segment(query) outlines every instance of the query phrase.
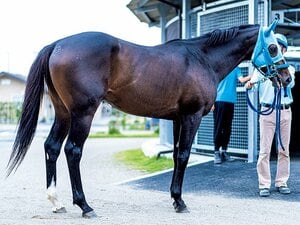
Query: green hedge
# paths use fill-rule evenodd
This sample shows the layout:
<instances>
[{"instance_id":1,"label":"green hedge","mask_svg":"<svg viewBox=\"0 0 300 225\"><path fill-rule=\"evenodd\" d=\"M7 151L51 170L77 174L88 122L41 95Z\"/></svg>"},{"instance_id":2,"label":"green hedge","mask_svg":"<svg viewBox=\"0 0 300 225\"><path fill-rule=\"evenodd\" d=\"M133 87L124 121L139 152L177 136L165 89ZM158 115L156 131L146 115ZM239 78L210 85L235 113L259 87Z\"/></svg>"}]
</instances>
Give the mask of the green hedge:
<instances>
[{"instance_id":1,"label":"green hedge","mask_svg":"<svg viewBox=\"0 0 300 225\"><path fill-rule=\"evenodd\" d=\"M21 113L22 103L20 102L0 102L0 123L17 123L20 117Z\"/></svg>"}]
</instances>

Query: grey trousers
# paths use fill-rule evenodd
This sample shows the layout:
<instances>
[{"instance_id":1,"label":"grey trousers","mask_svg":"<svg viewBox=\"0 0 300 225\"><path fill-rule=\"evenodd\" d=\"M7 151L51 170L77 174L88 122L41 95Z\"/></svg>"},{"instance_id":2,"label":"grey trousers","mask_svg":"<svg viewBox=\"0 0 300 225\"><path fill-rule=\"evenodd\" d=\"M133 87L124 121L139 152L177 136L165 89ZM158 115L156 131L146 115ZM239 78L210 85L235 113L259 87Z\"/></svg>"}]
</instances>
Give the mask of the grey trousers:
<instances>
[{"instance_id":1,"label":"grey trousers","mask_svg":"<svg viewBox=\"0 0 300 225\"><path fill-rule=\"evenodd\" d=\"M257 169L259 185L259 188L270 188L271 186L270 158L271 147L275 132L276 122L276 114L275 109L272 114L264 116L260 116L260 149L259 156L257 164ZM279 144L278 149L277 170L275 180L275 187L287 186L287 182L289 178L290 172L290 165L289 148L291 128L291 123L292 115L291 108L281 110L281 118L280 123L281 137L285 152L281 148Z\"/></svg>"}]
</instances>

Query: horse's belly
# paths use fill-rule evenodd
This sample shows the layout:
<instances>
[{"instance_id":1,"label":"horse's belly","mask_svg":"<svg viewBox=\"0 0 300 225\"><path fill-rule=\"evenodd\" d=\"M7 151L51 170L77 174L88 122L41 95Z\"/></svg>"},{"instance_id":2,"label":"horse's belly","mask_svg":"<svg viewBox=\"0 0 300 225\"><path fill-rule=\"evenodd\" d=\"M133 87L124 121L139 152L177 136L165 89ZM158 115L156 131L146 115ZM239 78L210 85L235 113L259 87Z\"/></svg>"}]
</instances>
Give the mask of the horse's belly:
<instances>
[{"instance_id":1,"label":"horse's belly","mask_svg":"<svg viewBox=\"0 0 300 225\"><path fill-rule=\"evenodd\" d=\"M108 91L108 92L105 98L108 102L120 110L130 114L133 114L139 116L158 118L167 118L171 117L177 113L178 107L176 103L169 102L163 99L151 97L145 97L144 94L131 94L128 92L122 94L118 92Z\"/></svg>"}]
</instances>

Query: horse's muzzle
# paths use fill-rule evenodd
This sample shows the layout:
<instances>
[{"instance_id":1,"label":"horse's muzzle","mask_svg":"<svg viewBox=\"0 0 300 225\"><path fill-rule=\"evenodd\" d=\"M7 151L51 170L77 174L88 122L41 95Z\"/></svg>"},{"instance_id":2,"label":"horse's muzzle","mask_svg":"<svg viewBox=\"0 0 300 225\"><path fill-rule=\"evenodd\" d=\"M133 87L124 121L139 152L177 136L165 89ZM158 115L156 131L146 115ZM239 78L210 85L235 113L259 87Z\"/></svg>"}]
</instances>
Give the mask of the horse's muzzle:
<instances>
[{"instance_id":1,"label":"horse's muzzle","mask_svg":"<svg viewBox=\"0 0 300 225\"><path fill-rule=\"evenodd\" d=\"M283 87L289 86L288 85L292 80L292 78L289 72L287 75L286 73L282 74L278 73L277 79L279 83L280 82Z\"/></svg>"}]
</instances>

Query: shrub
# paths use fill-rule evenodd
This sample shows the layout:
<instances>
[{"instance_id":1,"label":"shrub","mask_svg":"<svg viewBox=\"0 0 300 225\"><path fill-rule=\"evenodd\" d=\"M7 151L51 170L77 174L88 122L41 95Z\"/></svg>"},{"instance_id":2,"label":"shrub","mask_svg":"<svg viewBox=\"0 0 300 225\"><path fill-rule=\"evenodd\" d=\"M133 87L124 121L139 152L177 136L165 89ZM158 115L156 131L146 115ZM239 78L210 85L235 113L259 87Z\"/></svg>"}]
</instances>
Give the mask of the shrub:
<instances>
[{"instance_id":1,"label":"shrub","mask_svg":"<svg viewBox=\"0 0 300 225\"><path fill-rule=\"evenodd\" d=\"M108 134L120 134L120 130L119 130L117 125L117 121L113 120L111 120L108 125Z\"/></svg>"}]
</instances>

